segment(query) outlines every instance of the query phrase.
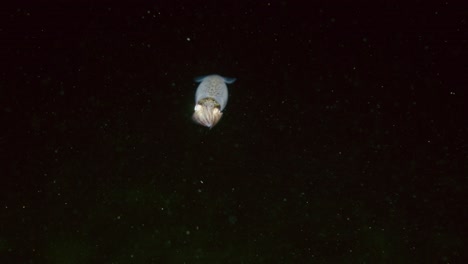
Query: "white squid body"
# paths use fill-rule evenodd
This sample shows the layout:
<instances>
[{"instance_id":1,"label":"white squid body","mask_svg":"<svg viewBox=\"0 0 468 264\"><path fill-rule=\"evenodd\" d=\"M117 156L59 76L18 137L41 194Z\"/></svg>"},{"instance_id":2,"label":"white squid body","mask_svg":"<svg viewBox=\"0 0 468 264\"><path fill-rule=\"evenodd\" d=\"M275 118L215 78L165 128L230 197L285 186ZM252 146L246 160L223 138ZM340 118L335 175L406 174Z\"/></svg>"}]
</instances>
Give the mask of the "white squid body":
<instances>
[{"instance_id":1,"label":"white squid body","mask_svg":"<svg viewBox=\"0 0 468 264\"><path fill-rule=\"evenodd\" d=\"M210 75L201 77L195 79L196 82L201 82L197 89L195 99L195 107L193 117L194 121L201 125L211 128L218 123L222 116L222 111L226 106L228 99L228 90L226 84L231 84L237 79L223 77L219 75Z\"/></svg>"}]
</instances>

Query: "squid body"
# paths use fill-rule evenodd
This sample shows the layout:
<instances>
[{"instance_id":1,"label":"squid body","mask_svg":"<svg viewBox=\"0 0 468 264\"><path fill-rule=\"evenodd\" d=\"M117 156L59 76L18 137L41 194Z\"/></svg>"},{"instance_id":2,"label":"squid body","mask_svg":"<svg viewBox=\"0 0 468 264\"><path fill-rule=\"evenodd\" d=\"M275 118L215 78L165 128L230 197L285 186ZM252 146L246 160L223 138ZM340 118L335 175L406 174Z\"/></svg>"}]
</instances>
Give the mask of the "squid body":
<instances>
[{"instance_id":1,"label":"squid body","mask_svg":"<svg viewBox=\"0 0 468 264\"><path fill-rule=\"evenodd\" d=\"M228 100L228 93L227 84L231 84L237 79L224 77L218 75L210 75L196 78L195 81L200 83L196 91L195 100L195 107L193 117L192 117L195 122L201 125L211 128L218 123L222 116L222 112L226 105Z\"/></svg>"}]
</instances>

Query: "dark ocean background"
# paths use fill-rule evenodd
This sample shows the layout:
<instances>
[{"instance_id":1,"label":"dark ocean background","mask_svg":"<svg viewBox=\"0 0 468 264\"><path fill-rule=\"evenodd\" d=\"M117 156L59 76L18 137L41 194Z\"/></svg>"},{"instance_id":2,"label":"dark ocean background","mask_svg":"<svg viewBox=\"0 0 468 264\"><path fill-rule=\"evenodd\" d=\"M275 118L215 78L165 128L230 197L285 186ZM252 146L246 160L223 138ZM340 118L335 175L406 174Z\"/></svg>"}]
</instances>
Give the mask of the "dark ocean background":
<instances>
[{"instance_id":1,"label":"dark ocean background","mask_svg":"<svg viewBox=\"0 0 468 264\"><path fill-rule=\"evenodd\" d=\"M468 131L466 110L468 26L467 9L452 2L378 2L234 1L143 1L125 6L113 2L59 1L46 4L9 4L0 9L0 263L462 263L466 253L467 221ZM214 73L238 79L229 86L229 101L220 122L211 130L191 122L196 85L195 77Z\"/></svg>"}]
</instances>

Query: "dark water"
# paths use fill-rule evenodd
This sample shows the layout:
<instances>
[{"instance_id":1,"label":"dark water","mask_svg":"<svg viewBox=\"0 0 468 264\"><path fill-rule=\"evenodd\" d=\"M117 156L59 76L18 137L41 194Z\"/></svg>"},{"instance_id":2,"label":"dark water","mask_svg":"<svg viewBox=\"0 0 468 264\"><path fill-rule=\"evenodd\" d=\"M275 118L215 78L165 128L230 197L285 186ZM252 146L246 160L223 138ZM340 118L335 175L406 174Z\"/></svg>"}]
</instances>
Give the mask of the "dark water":
<instances>
[{"instance_id":1,"label":"dark water","mask_svg":"<svg viewBox=\"0 0 468 264\"><path fill-rule=\"evenodd\" d=\"M170 1L129 7L112 4L57 4L2 7L0 33L1 172L0 203L0 263L461 263L466 247L467 137L466 98L467 18L463 8L450 3L429 4L424 2L380 5L330 4L302 5L284 2L240 3ZM238 78L229 88L230 97L221 122L211 130L191 122L196 85L192 78L213 73Z\"/></svg>"}]
</instances>

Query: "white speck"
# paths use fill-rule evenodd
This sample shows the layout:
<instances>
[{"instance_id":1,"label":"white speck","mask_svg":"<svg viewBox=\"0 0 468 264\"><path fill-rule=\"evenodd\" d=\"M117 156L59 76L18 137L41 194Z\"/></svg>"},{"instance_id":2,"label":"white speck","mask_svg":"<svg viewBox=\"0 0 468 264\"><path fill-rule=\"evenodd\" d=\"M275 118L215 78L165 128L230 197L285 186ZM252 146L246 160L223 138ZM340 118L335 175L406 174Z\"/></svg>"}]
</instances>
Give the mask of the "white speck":
<instances>
[{"instance_id":1,"label":"white speck","mask_svg":"<svg viewBox=\"0 0 468 264\"><path fill-rule=\"evenodd\" d=\"M450 95L455 95L455 92L450 92Z\"/></svg>"},{"instance_id":2,"label":"white speck","mask_svg":"<svg viewBox=\"0 0 468 264\"><path fill-rule=\"evenodd\" d=\"M186 235L190 235L190 231L188 230L184 233L186 233Z\"/></svg>"},{"instance_id":3,"label":"white speck","mask_svg":"<svg viewBox=\"0 0 468 264\"><path fill-rule=\"evenodd\" d=\"M188 36L186 40L189 42L191 41L191 40Z\"/></svg>"}]
</instances>

